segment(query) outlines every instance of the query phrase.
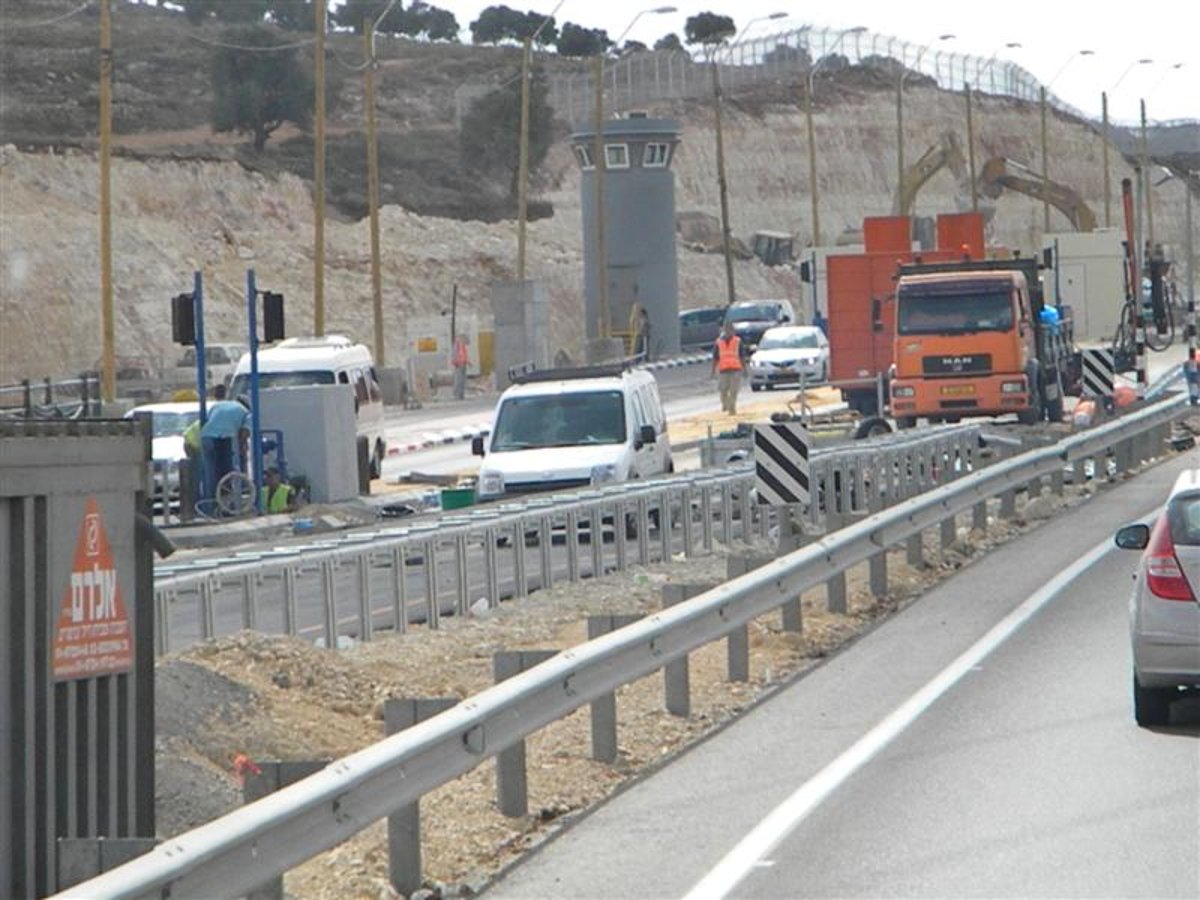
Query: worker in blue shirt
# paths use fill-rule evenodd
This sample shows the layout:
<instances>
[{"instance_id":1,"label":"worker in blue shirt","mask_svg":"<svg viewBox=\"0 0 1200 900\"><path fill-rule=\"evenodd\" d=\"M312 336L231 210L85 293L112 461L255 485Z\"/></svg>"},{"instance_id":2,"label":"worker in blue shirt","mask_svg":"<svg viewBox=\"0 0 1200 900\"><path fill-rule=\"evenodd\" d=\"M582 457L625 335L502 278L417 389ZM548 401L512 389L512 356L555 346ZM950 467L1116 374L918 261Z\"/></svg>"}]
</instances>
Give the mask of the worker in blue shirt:
<instances>
[{"instance_id":1,"label":"worker in blue shirt","mask_svg":"<svg viewBox=\"0 0 1200 900\"><path fill-rule=\"evenodd\" d=\"M227 400L225 386L219 384L214 391L215 402L209 407L206 421L200 432L205 471L205 495L211 497L215 495L217 484L224 475L235 468L244 472L248 453L249 433L249 402L244 396L235 401ZM237 457L235 462L235 440Z\"/></svg>"}]
</instances>

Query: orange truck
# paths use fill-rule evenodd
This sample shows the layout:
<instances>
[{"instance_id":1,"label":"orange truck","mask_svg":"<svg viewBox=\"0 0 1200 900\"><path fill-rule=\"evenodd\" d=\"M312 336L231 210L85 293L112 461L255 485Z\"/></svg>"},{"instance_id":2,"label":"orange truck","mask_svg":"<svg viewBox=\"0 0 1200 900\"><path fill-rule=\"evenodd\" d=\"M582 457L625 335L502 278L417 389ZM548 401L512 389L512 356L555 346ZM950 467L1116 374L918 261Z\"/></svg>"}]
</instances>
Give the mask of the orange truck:
<instances>
[{"instance_id":1,"label":"orange truck","mask_svg":"<svg viewBox=\"0 0 1200 900\"><path fill-rule=\"evenodd\" d=\"M867 218L864 222L864 252L829 256L826 260L829 340L831 347L831 381L839 384L846 404L866 417L880 416L886 406L900 428L909 427L922 417L935 421L954 421L964 417L1016 413L1022 421L1061 418L1063 387L1073 379L1070 322L1046 323L1036 259L984 260L983 221L976 213L937 216L935 247L923 250L912 250L910 218L901 216Z\"/></svg>"}]
</instances>

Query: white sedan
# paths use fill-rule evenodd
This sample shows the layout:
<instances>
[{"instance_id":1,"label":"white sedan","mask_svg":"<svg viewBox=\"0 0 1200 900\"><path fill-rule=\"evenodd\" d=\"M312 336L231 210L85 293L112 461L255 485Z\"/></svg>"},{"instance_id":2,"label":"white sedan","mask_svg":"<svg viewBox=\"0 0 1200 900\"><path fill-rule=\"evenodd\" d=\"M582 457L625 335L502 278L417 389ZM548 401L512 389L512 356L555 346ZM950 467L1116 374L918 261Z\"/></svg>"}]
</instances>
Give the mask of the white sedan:
<instances>
[{"instance_id":1,"label":"white sedan","mask_svg":"<svg viewBox=\"0 0 1200 900\"><path fill-rule=\"evenodd\" d=\"M829 343L823 331L816 326L781 326L767 330L749 361L750 385L755 391L781 383L813 383L826 381L829 370Z\"/></svg>"}]
</instances>

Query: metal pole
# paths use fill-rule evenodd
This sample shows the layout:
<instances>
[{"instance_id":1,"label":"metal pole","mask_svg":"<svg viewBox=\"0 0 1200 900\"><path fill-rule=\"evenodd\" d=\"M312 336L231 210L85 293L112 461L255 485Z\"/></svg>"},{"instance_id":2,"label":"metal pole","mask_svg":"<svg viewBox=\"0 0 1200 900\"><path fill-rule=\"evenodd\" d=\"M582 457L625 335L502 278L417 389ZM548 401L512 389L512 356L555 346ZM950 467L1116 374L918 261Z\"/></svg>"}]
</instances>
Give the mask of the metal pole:
<instances>
[{"instance_id":1,"label":"metal pole","mask_svg":"<svg viewBox=\"0 0 1200 900\"><path fill-rule=\"evenodd\" d=\"M1152 196L1153 180L1150 173L1148 151L1147 118L1146 103L1143 98L1140 102L1141 124L1141 144L1140 149L1141 165L1144 181L1143 193L1144 197L1147 248L1152 251L1155 243Z\"/></svg>"},{"instance_id":2,"label":"metal pole","mask_svg":"<svg viewBox=\"0 0 1200 900\"><path fill-rule=\"evenodd\" d=\"M1042 172L1044 226L1044 234L1050 232L1050 206L1048 198L1049 194L1048 173L1047 109L1046 89L1042 85L1040 92Z\"/></svg>"},{"instance_id":3,"label":"metal pole","mask_svg":"<svg viewBox=\"0 0 1200 900\"><path fill-rule=\"evenodd\" d=\"M972 212L978 213L978 186L975 166L974 137L972 111L972 90L970 82L964 82L964 91L966 102L967 141L968 151L968 164L970 177L971 191Z\"/></svg>"},{"instance_id":4,"label":"metal pole","mask_svg":"<svg viewBox=\"0 0 1200 900\"><path fill-rule=\"evenodd\" d=\"M1108 99L1107 92L1102 92L1102 148L1104 188L1105 228L1111 227L1111 190L1109 156L1109 130Z\"/></svg>"},{"instance_id":5,"label":"metal pole","mask_svg":"<svg viewBox=\"0 0 1200 900\"><path fill-rule=\"evenodd\" d=\"M813 230L813 247L821 246L817 177L816 166L815 132L813 120L813 96L814 84L813 73L810 72L806 97L806 123L808 143L810 193L811 197L811 210Z\"/></svg>"},{"instance_id":6,"label":"metal pole","mask_svg":"<svg viewBox=\"0 0 1200 900\"><path fill-rule=\"evenodd\" d=\"M111 184L110 169L111 147L111 90L112 68L111 19L110 0L102 0L100 7L100 56L99 121L100 143L99 166L101 313L102 346L101 367L103 402L110 403L115 400L115 338L112 279L111 216Z\"/></svg>"},{"instance_id":7,"label":"metal pole","mask_svg":"<svg viewBox=\"0 0 1200 900\"><path fill-rule=\"evenodd\" d=\"M368 191L373 322L374 328L374 354L376 366L386 366L381 273L380 229L379 222L379 173L377 119L376 114L376 60L374 42L374 23L364 18L364 53L366 58L364 103L366 107L367 136Z\"/></svg>"},{"instance_id":8,"label":"metal pole","mask_svg":"<svg viewBox=\"0 0 1200 900\"><path fill-rule=\"evenodd\" d=\"M254 505L257 511L261 512L261 498L258 486L262 479L262 457L259 388L257 321L257 293L254 269L248 269L246 277L246 293L251 370L250 375L251 401L251 433L250 462L252 466L252 477Z\"/></svg>"},{"instance_id":9,"label":"metal pole","mask_svg":"<svg viewBox=\"0 0 1200 900\"><path fill-rule=\"evenodd\" d=\"M195 348L197 363L197 384L199 399L200 422L202 426L207 422L207 374L204 321L203 292L203 279L201 271L195 271L193 279L193 311L195 327Z\"/></svg>"},{"instance_id":10,"label":"metal pole","mask_svg":"<svg viewBox=\"0 0 1200 900\"><path fill-rule=\"evenodd\" d=\"M595 203L596 257L595 270L598 311L600 319L598 337L607 338L611 331L608 303L608 271L605 229L604 190L604 173L606 168L603 134L603 55L598 53L594 62L594 119L593 174L595 190Z\"/></svg>"},{"instance_id":11,"label":"metal pole","mask_svg":"<svg viewBox=\"0 0 1200 900\"><path fill-rule=\"evenodd\" d=\"M716 138L716 155L722 226L723 249L726 274L727 304L732 305L736 300L736 296L731 249L731 231L730 227L726 175L724 159L722 120L721 111L721 92L718 68L716 61L712 59L711 64L714 99Z\"/></svg>"},{"instance_id":12,"label":"metal pole","mask_svg":"<svg viewBox=\"0 0 1200 900\"><path fill-rule=\"evenodd\" d=\"M314 310L313 333L317 337L325 334L324 280L325 137L325 58L326 0L314 0L315 28L314 76L315 86L314 141L314 252L313 256L314 272Z\"/></svg>"},{"instance_id":13,"label":"metal pole","mask_svg":"<svg viewBox=\"0 0 1200 900\"><path fill-rule=\"evenodd\" d=\"M902 102L904 77L902 73L897 82L896 104L897 122L897 196L900 196L904 189L904 153L903 130L903 119Z\"/></svg>"},{"instance_id":14,"label":"metal pole","mask_svg":"<svg viewBox=\"0 0 1200 900\"><path fill-rule=\"evenodd\" d=\"M530 77L531 38L525 37L523 44L521 78L518 186L518 230L517 253L517 279L523 281L526 277L526 244L528 181Z\"/></svg>"}]
</instances>

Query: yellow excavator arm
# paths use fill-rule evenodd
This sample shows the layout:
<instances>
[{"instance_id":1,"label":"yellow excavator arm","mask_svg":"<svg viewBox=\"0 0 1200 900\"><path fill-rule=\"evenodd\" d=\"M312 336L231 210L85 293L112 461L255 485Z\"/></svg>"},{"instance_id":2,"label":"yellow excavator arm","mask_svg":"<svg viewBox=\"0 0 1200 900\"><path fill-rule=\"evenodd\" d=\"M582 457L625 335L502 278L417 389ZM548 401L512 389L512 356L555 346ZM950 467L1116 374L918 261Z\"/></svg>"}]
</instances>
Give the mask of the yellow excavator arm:
<instances>
[{"instance_id":1,"label":"yellow excavator arm","mask_svg":"<svg viewBox=\"0 0 1200 900\"><path fill-rule=\"evenodd\" d=\"M932 146L914 163L906 169L896 194L893 214L900 216L911 216L918 192L938 171L947 166L960 182L965 178L966 164L958 138L953 132L945 132L938 143Z\"/></svg>"},{"instance_id":2,"label":"yellow excavator arm","mask_svg":"<svg viewBox=\"0 0 1200 900\"><path fill-rule=\"evenodd\" d=\"M987 196L994 199L1007 189L1047 202L1065 215L1077 231L1090 232L1096 228L1096 217L1077 191L1060 183L1043 179L1039 173L1005 157L994 157L986 162L980 175L980 190Z\"/></svg>"}]
</instances>

